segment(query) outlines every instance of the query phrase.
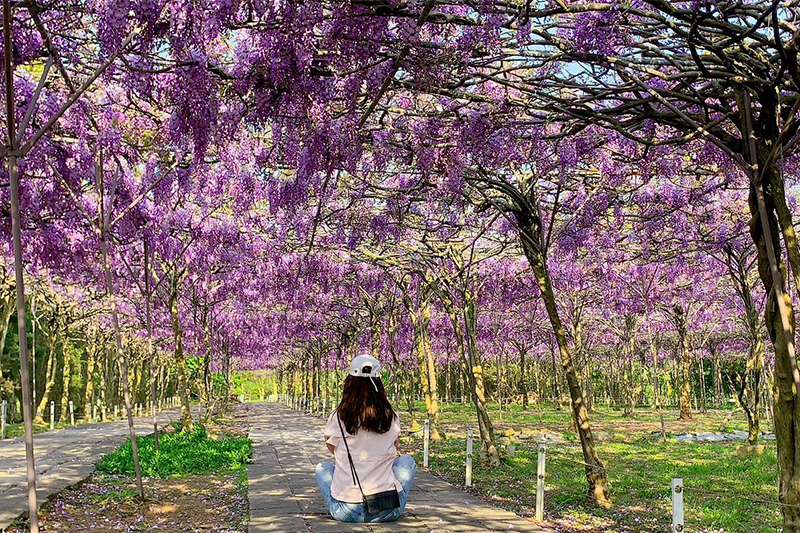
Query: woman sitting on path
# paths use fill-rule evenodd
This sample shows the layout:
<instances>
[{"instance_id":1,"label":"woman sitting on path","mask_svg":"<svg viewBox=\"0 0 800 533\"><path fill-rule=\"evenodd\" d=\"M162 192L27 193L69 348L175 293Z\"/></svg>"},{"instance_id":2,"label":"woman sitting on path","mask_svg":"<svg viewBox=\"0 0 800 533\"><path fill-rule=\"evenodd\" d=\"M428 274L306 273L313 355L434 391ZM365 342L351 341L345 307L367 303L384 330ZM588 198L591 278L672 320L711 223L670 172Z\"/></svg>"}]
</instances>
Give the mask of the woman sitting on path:
<instances>
[{"instance_id":1,"label":"woman sitting on path","mask_svg":"<svg viewBox=\"0 0 800 533\"><path fill-rule=\"evenodd\" d=\"M335 465L327 461L316 465L316 480L333 518L343 522L388 522L397 520L403 513L416 471L414 459L408 455L397 456L397 446L401 429L399 419L388 400L380 375L381 366L378 360L369 356L358 356L352 362L344 385L341 403L330 416L323 434L328 448L334 454Z\"/></svg>"}]
</instances>

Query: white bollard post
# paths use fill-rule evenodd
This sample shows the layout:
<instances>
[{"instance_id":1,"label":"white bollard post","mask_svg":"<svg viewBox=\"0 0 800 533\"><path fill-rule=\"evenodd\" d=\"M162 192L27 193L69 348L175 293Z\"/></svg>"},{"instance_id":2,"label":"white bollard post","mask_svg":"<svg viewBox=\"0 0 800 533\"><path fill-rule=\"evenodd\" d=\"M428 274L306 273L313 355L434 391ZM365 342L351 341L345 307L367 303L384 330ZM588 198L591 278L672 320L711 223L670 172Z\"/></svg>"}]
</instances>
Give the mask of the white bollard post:
<instances>
[{"instance_id":1,"label":"white bollard post","mask_svg":"<svg viewBox=\"0 0 800 533\"><path fill-rule=\"evenodd\" d=\"M70 419L70 425L73 426L75 425L74 416L74 405L72 400L69 401Z\"/></svg>"},{"instance_id":2,"label":"white bollard post","mask_svg":"<svg viewBox=\"0 0 800 533\"><path fill-rule=\"evenodd\" d=\"M540 522L543 520L545 481L545 470L546 448L545 444L539 444L538 449L537 474L536 506L535 515L535 519Z\"/></svg>"},{"instance_id":3,"label":"white bollard post","mask_svg":"<svg viewBox=\"0 0 800 533\"><path fill-rule=\"evenodd\" d=\"M1 409L0 414L0 439L6 439L7 414L7 407L8 405L7 400L3 400Z\"/></svg>"},{"instance_id":4,"label":"white bollard post","mask_svg":"<svg viewBox=\"0 0 800 533\"><path fill-rule=\"evenodd\" d=\"M423 465L426 469L429 465L429 454L430 432L430 420L426 418L424 425L424 450Z\"/></svg>"},{"instance_id":5,"label":"white bollard post","mask_svg":"<svg viewBox=\"0 0 800 533\"><path fill-rule=\"evenodd\" d=\"M104 404L102 404L102 412L101 410L102 415L102 419L104 422L107 421L107 406Z\"/></svg>"},{"instance_id":6,"label":"white bollard post","mask_svg":"<svg viewBox=\"0 0 800 533\"><path fill-rule=\"evenodd\" d=\"M509 457L513 457L515 456L516 446L512 444L513 445L509 445L507 449L507 453Z\"/></svg>"},{"instance_id":7,"label":"white bollard post","mask_svg":"<svg viewBox=\"0 0 800 533\"><path fill-rule=\"evenodd\" d=\"M97 418L97 406L96 404L92 404L92 422L95 422Z\"/></svg>"},{"instance_id":8,"label":"white bollard post","mask_svg":"<svg viewBox=\"0 0 800 533\"><path fill-rule=\"evenodd\" d=\"M672 478L671 484L672 500L672 527L671 531L674 533L684 533L684 512L683 489L683 485L682 478Z\"/></svg>"},{"instance_id":9,"label":"white bollard post","mask_svg":"<svg viewBox=\"0 0 800 533\"><path fill-rule=\"evenodd\" d=\"M54 401L50 401L50 429L53 430L54 428L55 414Z\"/></svg>"},{"instance_id":10,"label":"white bollard post","mask_svg":"<svg viewBox=\"0 0 800 533\"><path fill-rule=\"evenodd\" d=\"M466 467L465 486L472 486L472 466L473 444L473 431L471 428L467 433L467 448L466 463Z\"/></svg>"}]
</instances>

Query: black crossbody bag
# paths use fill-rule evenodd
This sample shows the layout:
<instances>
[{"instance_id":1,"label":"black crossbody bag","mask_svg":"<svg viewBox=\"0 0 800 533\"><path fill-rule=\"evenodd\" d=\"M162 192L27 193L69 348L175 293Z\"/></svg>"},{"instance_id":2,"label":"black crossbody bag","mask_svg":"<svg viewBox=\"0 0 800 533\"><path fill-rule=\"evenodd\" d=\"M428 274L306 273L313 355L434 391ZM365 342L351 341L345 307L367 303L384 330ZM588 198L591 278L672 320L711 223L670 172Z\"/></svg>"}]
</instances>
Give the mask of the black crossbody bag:
<instances>
[{"instance_id":1,"label":"black crossbody bag","mask_svg":"<svg viewBox=\"0 0 800 533\"><path fill-rule=\"evenodd\" d=\"M352 456L350 453L345 434L337 411L337 419L345 446L351 471L353 478L354 485L357 485L362 495L362 499L366 514L375 514L379 512L394 509L400 507L400 503L398 491L394 488L390 490L374 494L365 495L362 488L357 474Z\"/></svg>"}]
</instances>

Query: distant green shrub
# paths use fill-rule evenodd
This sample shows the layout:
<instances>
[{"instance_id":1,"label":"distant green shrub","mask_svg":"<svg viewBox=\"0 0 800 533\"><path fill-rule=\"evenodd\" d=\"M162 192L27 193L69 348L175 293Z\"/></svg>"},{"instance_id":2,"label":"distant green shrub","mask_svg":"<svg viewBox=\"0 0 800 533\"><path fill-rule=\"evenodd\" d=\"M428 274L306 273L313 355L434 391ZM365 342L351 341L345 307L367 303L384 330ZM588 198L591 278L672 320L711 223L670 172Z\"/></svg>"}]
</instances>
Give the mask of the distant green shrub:
<instances>
[{"instance_id":1,"label":"distant green shrub","mask_svg":"<svg viewBox=\"0 0 800 533\"><path fill-rule=\"evenodd\" d=\"M209 473L213 471L234 470L242 467L251 458L251 443L248 438L209 439L204 428L199 426L192 432L174 432L159 435L159 452L155 450L153 436L137 437L140 462L143 476L164 478L172 476ZM133 475L134 469L131 444L130 440L116 450L102 458L97 467L100 472L121 475Z\"/></svg>"}]
</instances>

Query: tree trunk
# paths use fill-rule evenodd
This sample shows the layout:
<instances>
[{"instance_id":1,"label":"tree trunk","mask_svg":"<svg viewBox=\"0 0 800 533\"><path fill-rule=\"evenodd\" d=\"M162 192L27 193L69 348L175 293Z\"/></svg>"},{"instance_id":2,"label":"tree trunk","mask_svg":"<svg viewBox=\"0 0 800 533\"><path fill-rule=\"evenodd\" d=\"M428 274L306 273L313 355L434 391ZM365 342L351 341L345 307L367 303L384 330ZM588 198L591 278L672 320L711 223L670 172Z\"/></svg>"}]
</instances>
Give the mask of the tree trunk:
<instances>
[{"instance_id":1,"label":"tree trunk","mask_svg":"<svg viewBox=\"0 0 800 533\"><path fill-rule=\"evenodd\" d=\"M774 420L779 470L779 498L783 515L783 532L800 533L800 448L800 402L796 396L788 341L794 338L795 322L791 298L784 292L783 299L786 315L782 317L775 286L783 280L774 280L770 265L770 255L759 209L758 191L755 180L751 180L749 203L751 215L750 228L751 236L756 245L758 260L758 271L767 295L765 310L765 323L775 350L774 399ZM780 278L787 278L778 234L778 219L782 230L787 253L795 276L800 275L800 256L790 212L786 203L784 185L773 164L765 170L763 190L765 217L769 226L771 243ZM764 161L771 147L764 144L762 137L760 149L756 154L759 162ZM788 330L784 329L783 319L788 322Z\"/></svg>"},{"instance_id":2,"label":"tree trunk","mask_svg":"<svg viewBox=\"0 0 800 533\"><path fill-rule=\"evenodd\" d=\"M633 417L635 410L635 388L633 382L633 361L636 343L636 317L629 314L625 318L623 357L622 363L625 367L620 369L620 375L623 380L623 393L625 397L625 402L623 415L627 417Z\"/></svg>"},{"instance_id":3,"label":"tree trunk","mask_svg":"<svg viewBox=\"0 0 800 533\"><path fill-rule=\"evenodd\" d=\"M177 392L181 402L181 427L182 431L193 431L193 421L191 413L185 362L183 353L182 334L182 328L177 307L177 288L173 286L169 300L168 305L171 316L173 334L174 348L173 356L177 371Z\"/></svg>"},{"instance_id":4,"label":"tree trunk","mask_svg":"<svg viewBox=\"0 0 800 533\"><path fill-rule=\"evenodd\" d=\"M68 405L70 392L71 378L71 355L69 347L68 337L65 335L62 345L63 357L63 370L62 393L60 407L59 421L69 420L69 409Z\"/></svg>"},{"instance_id":5,"label":"tree trunk","mask_svg":"<svg viewBox=\"0 0 800 533\"><path fill-rule=\"evenodd\" d=\"M482 361L477 346L477 316L474 296L467 291L463 310L466 335L460 334L460 327L457 328L456 338L463 348L466 344L466 361L472 371L466 374L470 378L473 401L476 407L482 444L482 451L491 465L500 465L499 451L496 444L493 427L486 403L485 387L484 382Z\"/></svg>"},{"instance_id":6,"label":"tree trunk","mask_svg":"<svg viewBox=\"0 0 800 533\"><path fill-rule=\"evenodd\" d=\"M680 304L676 304L673 309L673 320L677 330L679 341L679 346L681 357L682 383L680 399L680 420L688 420L692 418L691 405L691 358L687 328L687 319L685 310Z\"/></svg>"},{"instance_id":7,"label":"tree trunk","mask_svg":"<svg viewBox=\"0 0 800 533\"><path fill-rule=\"evenodd\" d=\"M86 385L84 391L84 413L83 417L85 422L91 420L91 407L94 390L96 347L90 346L86 351L87 360L86 371Z\"/></svg>"},{"instance_id":8,"label":"tree trunk","mask_svg":"<svg viewBox=\"0 0 800 533\"><path fill-rule=\"evenodd\" d=\"M203 312L203 339L205 351L203 361L203 384L205 405L207 411L211 408L212 394L211 364L212 356L211 329L210 320L208 314L209 312L206 307Z\"/></svg>"},{"instance_id":9,"label":"tree trunk","mask_svg":"<svg viewBox=\"0 0 800 533\"><path fill-rule=\"evenodd\" d=\"M556 407L560 408L560 401L561 393L559 389L558 378L557 380L558 374L557 365L555 351L551 344L549 347L550 351L552 366L552 392L553 396L552 401Z\"/></svg>"},{"instance_id":10,"label":"tree trunk","mask_svg":"<svg viewBox=\"0 0 800 533\"><path fill-rule=\"evenodd\" d=\"M44 389L43 393L39 399L35 410L36 414L36 420L44 420L45 411L52 392L56 377L57 358L56 349L56 339L54 334L52 334L52 330L55 326L51 323L48 329L47 338L48 345L47 352L46 372Z\"/></svg>"},{"instance_id":11,"label":"tree trunk","mask_svg":"<svg viewBox=\"0 0 800 533\"><path fill-rule=\"evenodd\" d=\"M717 409L721 408L723 404L723 391L721 367L719 359L718 347L713 342L708 346L712 356L712 375L714 392L713 393L713 407Z\"/></svg>"},{"instance_id":12,"label":"tree trunk","mask_svg":"<svg viewBox=\"0 0 800 533\"><path fill-rule=\"evenodd\" d=\"M435 365L430 345L429 328L431 308L430 310L429 289L423 288L419 291L417 306L413 302L409 293L404 290L403 297L404 305L408 312L412 323L421 383L428 417L430 421L430 439L435 440L442 440L442 433L440 427L440 413Z\"/></svg>"},{"instance_id":13,"label":"tree trunk","mask_svg":"<svg viewBox=\"0 0 800 533\"><path fill-rule=\"evenodd\" d=\"M428 325L430 318L430 308L426 311L428 315L425 319L425 324L423 330L423 335L426 340L424 344L425 352L425 360L427 367L427 375L430 399L429 415L434 417L430 420L435 421L436 431L431 430L431 439L436 440L444 438L444 433L441 427L441 414L438 390L438 383L435 360L432 351Z\"/></svg>"},{"instance_id":14,"label":"tree trunk","mask_svg":"<svg viewBox=\"0 0 800 533\"><path fill-rule=\"evenodd\" d=\"M449 362L445 363L444 372L445 379L444 388L445 398L443 403L448 404L451 402L451 366Z\"/></svg>"},{"instance_id":15,"label":"tree trunk","mask_svg":"<svg viewBox=\"0 0 800 533\"><path fill-rule=\"evenodd\" d=\"M699 373L701 393L701 411L706 413L707 409L707 396L706 391L705 370L704 359L701 351L699 358Z\"/></svg>"},{"instance_id":16,"label":"tree trunk","mask_svg":"<svg viewBox=\"0 0 800 533\"><path fill-rule=\"evenodd\" d=\"M659 375L658 364L658 347L652 332L652 324L648 316L647 320L648 336L653 366L653 380L654 404L660 420L660 425L662 438L662 442L666 442L666 432L665 423L662 406Z\"/></svg>"},{"instance_id":17,"label":"tree trunk","mask_svg":"<svg viewBox=\"0 0 800 533\"><path fill-rule=\"evenodd\" d=\"M519 351L520 379L518 387L520 392L522 396L522 408L525 412L528 408L528 393L525 372L525 349L520 346ZM538 375L537 377L537 389L538 387ZM538 391L537 394L538 397Z\"/></svg>"},{"instance_id":18,"label":"tree trunk","mask_svg":"<svg viewBox=\"0 0 800 533\"><path fill-rule=\"evenodd\" d=\"M763 365L764 343L760 336L752 342L749 350L745 370L742 374L738 396L739 402L745 413L748 421L748 443L754 446L758 440L760 421L760 415L759 411L760 405L760 383Z\"/></svg>"},{"instance_id":19,"label":"tree trunk","mask_svg":"<svg viewBox=\"0 0 800 533\"><path fill-rule=\"evenodd\" d=\"M516 213L522 247L535 275L556 340L561 358L561 364L566 378L571 400L572 413L576 421L584 458L589 499L604 507L611 507L611 502L606 470L598 455L589 420L589 416L575 369L564 329L559 314L545 259L539 247L541 240L541 224L530 211L521 211Z\"/></svg>"}]
</instances>

